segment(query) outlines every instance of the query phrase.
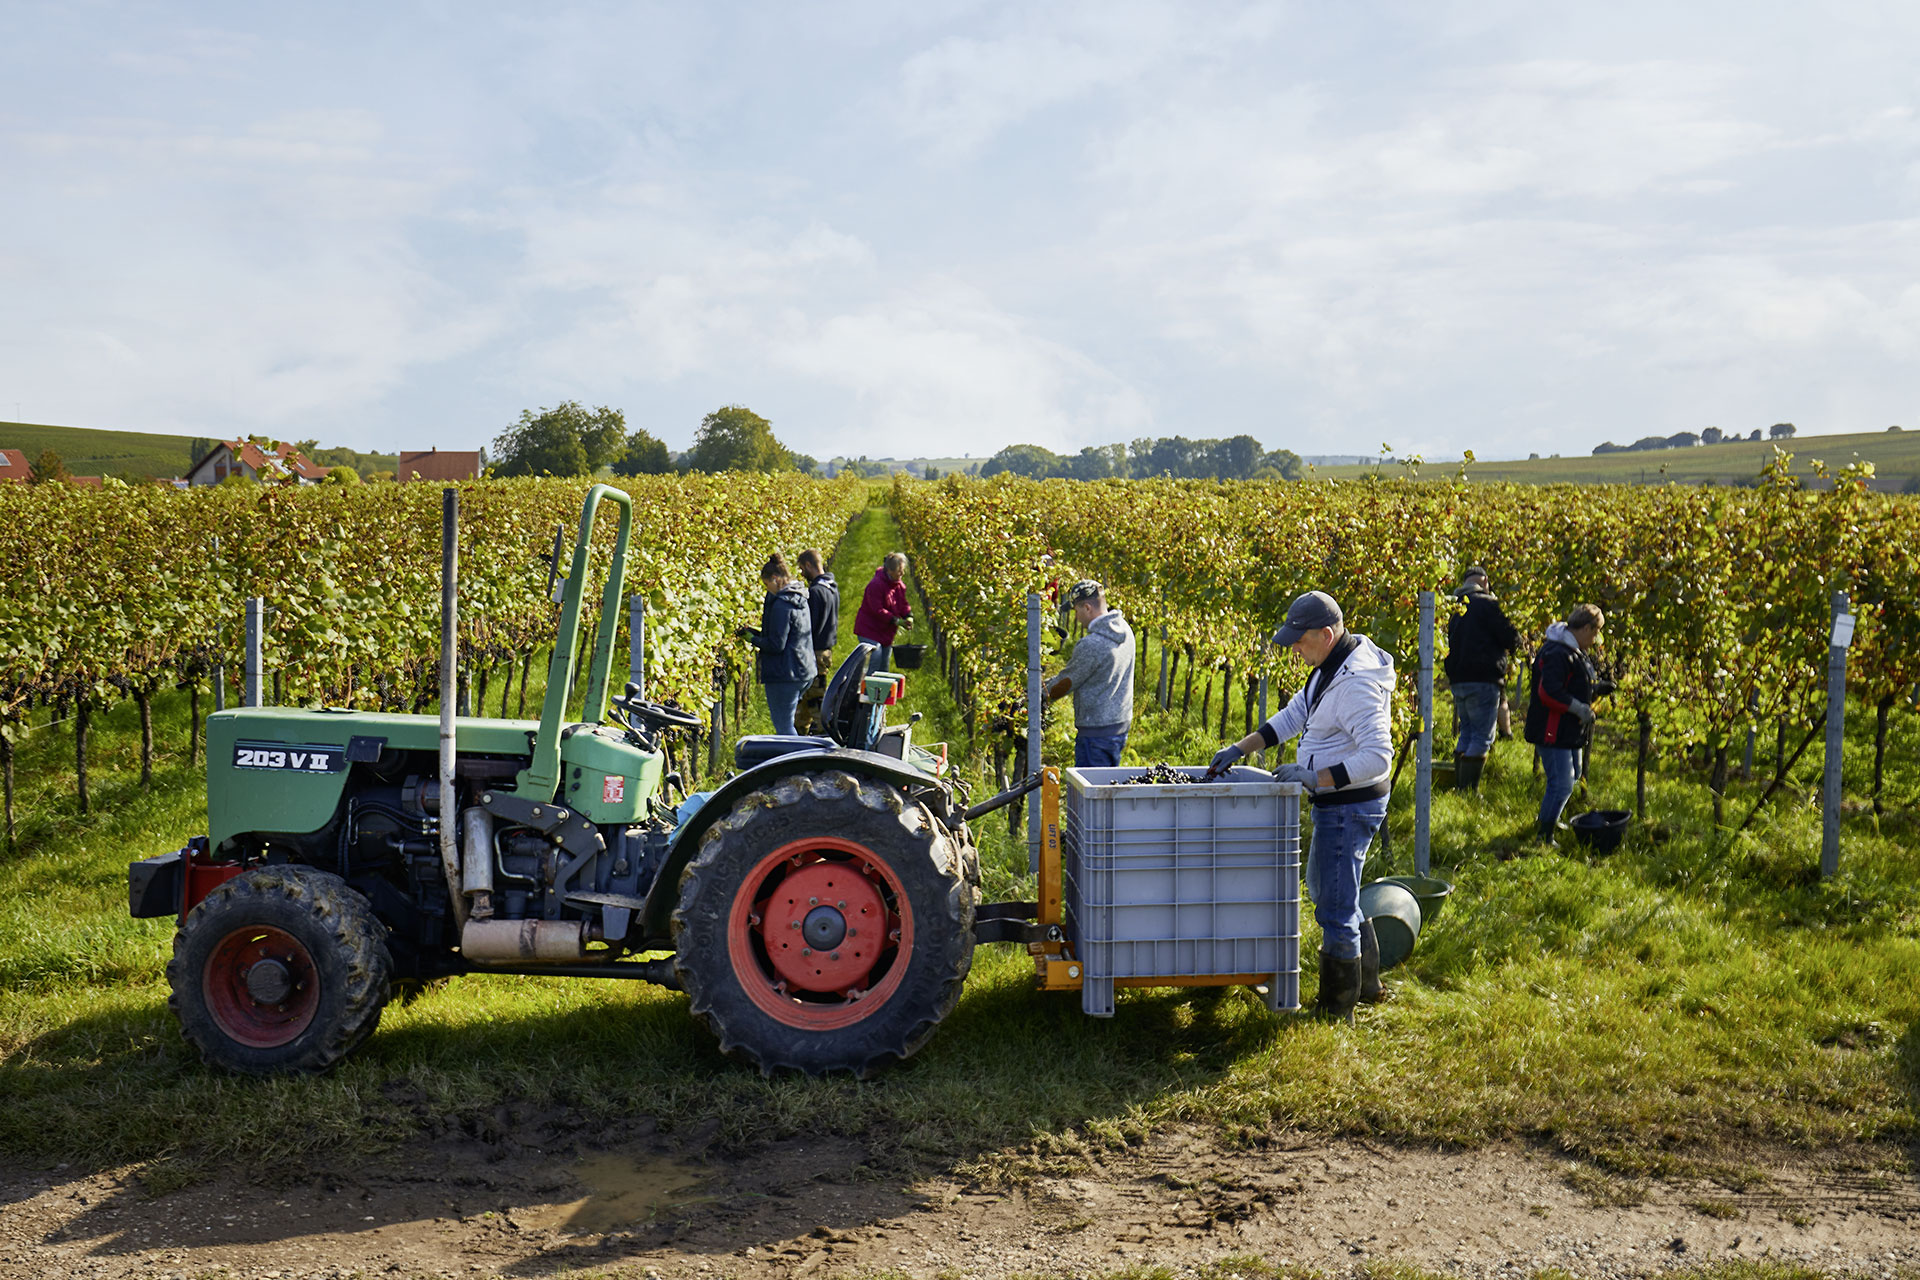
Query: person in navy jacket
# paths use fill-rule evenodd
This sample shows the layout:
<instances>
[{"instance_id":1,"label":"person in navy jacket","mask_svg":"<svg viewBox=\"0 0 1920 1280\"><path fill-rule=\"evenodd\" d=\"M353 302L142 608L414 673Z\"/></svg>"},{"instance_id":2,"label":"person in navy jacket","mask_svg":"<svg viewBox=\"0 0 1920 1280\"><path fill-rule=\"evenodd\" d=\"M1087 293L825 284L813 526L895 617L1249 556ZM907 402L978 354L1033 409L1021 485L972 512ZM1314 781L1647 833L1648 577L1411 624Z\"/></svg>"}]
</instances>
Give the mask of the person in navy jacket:
<instances>
[{"instance_id":1,"label":"person in navy jacket","mask_svg":"<svg viewBox=\"0 0 1920 1280\"><path fill-rule=\"evenodd\" d=\"M737 634L758 648L758 673L764 688L775 735L793 735L795 710L803 692L818 670L806 588L792 577L784 557L776 552L764 565L761 578L766 589L760 629L740 628Z\"/></svg>"},{"instance_id":2,"label":"person in navy jacket","mask_svg":"<svg viewBox=\"0 0 1920 1280\"><path fill-rule=\"evenodd\" d=\"M1594 717L1592 699L1612 690L1612 685L1598 678L1587 656L1604 626L1604 613L1597 605L1583 604L1572 609L1565 622L1552 623L1532 663L1524 739L1537 747L1547 784L1535 828L1540 840L1551 841L1579 771L1580 753L1588 744Z\"/></svg>"}]
</instances>

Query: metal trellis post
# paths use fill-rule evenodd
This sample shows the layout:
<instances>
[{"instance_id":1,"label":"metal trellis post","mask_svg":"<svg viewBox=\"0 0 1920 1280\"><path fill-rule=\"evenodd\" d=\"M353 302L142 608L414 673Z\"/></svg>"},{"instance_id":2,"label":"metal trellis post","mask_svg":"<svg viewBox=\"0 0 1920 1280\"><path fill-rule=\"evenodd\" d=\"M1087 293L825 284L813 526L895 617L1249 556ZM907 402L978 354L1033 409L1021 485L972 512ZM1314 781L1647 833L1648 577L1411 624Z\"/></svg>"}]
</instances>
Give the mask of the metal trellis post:
<instances>
[{"instance_id":1,"label":"metal trellis post","mask_svg":"<svg viewBox=\"0 0 1920 1280\"><path fill-rule=\"evenodd\" d=\"M1823 879L1836 875L1839 867L1839 842L1842 799L1842 764L1843 760L1846 657L1854 632L1854 618L1850 611L1848 595L1842 591L1834 594L1829 658L1825 772L1823 798L1823 829L1821 873Z\"/></svg>"},{"instance_id":2,"label":"metal trellis post","mask_svg":"<svg viewBox=\"0 0 1920 1280\"><path fill-rule=\"evenodd\" d=\"M247 598L245 604L245 663L244 706L255 707L262 705L263 662L262 657L264 600L258 596Z\"/></svg>"},{"instance_id":3,"label":"metal trellis post","mask_svg":"<svg viewBox=\"0 0 1920 1280\"><path fill-rule=\"evenodd\" d=\"M629 681L639 689L639 696L644 699L645 695L645 625L646 601L643 595L636 593L630 598L630 666Z\"/></svg>"},{"instance_id":4,"label":"metal trellis post","mask_svg":"<svg viewBox=\"0 0 1920 1280\"><path fill-rule=\"evenodd\" d=\"M1416 765L1415 870L1421 876L1429 875L1433 699L1433 675L1435 640L1435 593L1429 590L1420 593L1419 681L1418 688L1420 725Z\"/></svg>"},{"instance_id":5,"label":"metal trellis post","mask_svg":"<svg viewBox=\"0 0 1920 1280\"><path fill-rule=\"evenodd\" d=\"M1028 721L1027 732L1027 774L1037 773L1042 767L1042 708L1041 663L1042 597L1036 593L1030 593L1027 600L1027 639L1028 659L1027 682ZM1038 873L1041 833L1041 805L1036 802L1027 805L1030 872Z\"/></svg>"}]
</instances>

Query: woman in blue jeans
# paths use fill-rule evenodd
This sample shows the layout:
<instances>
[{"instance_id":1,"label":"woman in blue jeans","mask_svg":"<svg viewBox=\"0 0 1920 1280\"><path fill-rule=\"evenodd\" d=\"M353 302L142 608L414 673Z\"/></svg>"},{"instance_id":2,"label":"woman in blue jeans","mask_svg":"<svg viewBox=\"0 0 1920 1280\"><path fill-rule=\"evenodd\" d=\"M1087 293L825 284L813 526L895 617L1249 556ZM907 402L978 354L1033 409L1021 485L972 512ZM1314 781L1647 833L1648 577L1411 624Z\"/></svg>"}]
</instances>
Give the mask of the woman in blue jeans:
<instances>
[{"instance_id":1,"label":"woman in blue jeans","mask_svg":"<svg viewBox=\"0 0 1920 1280\"><path fill-rule=\"evenodd\" d=\"M794 735L794 716L800 697L816 673L817 659L814 652L809 604L805 585L794 579L783 556L776 553L763 565L762 580L766 590L759 629L741 627L736 633L758 648L758 673L764 689L775 735Z\"/></svg>"},{"instance_id":2,"label":"woman in blue jeans","mask_svg":"<svg viewBox=\"0 0 1920 1280\"><path fill-rule=\"evenodd\" d=\"M1524 732L1525 740L1538 748L1547 785L1536 822L1536 838L1551 842L1565 806L1571 796L1578 771L1580 753L1588 744L1594 717L1591 700L1612 687L1598 679L1585 652L1594 646L1604 625L1604 614L1597 605L1577 605L1563 622L1553 622L1532 662L1529 700Z\"/></svg>"}]
</instances>

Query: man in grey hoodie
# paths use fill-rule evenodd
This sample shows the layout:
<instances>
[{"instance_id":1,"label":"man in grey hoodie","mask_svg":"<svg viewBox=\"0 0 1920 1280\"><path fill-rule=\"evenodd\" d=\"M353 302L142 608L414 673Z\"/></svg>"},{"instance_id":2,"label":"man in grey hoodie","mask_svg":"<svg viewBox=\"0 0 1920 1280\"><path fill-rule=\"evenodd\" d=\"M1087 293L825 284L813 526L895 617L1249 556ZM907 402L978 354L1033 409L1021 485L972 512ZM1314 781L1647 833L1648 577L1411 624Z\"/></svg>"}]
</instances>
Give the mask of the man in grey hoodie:
<instances>
[{"instance_id":1,"label":"man in grey hoodie","mask_svg":"<svg viewBox=\"0 0 1920 1280\"><path fill-rule=\"evenodd\" d=\"M1070 588L1066 598L1077 620L1087 631L1074 648L1063 671L1045 688L1048 701L1073 694L1076 732L1075 767L1118 766L1131 725L1135 643L1133 635L1120 610L1107 608L1101 583L1081 579Z\"/></svg>"},{"instance_id":2,"label":"man in grey hoodie","mask_svg":"<svg viewBox=\"0 0 1920 1280\"><path fill-rule=\"evenodd\" d=\"M1357 903L1365 855L1386 814L1392 758L1390 700L1395 681L1393 657L1364 636L1345 630L1342 610L1330 596L1314 590L1296 597L1272 643L1291 649L1315 669L1301 690L1280 712L1247 737L1222 748L1212 760L1212 772L1223 772L1248 754L1300 736L1296 762L1277 767L1276 780L1299 783L1312 797L1313 825L1305 879L1322 932L1318 1010L1349 1019L1357 1002L1381 1000L1377 938Z\"/></svg>"}]
</instances>

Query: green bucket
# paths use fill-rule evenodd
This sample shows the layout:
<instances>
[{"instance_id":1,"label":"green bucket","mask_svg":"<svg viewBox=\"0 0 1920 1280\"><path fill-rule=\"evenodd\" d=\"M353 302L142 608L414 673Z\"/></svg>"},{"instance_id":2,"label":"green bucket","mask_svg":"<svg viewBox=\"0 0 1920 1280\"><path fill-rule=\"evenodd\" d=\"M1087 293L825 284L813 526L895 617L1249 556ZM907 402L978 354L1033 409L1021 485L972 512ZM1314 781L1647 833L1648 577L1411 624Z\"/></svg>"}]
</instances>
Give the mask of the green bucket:
<instances>
[{"instance_id":1,"label":"green bucket","mask_svg":"<svg viewBox=\"0 0 1920 1280\"><path fill-rule=\"evenodd\" d=\"M1381 880L1364 885L1359 890L1358 903L1364 918L1372 921L1379 948L1381 969L1390 969L1405 961L1413 950L1422 924L1421 907L1413 892L1406 885L1390 880Z\"/></svg>"},{"instance_id":2,"label":"green bucket","mask_svg":"<svg viewBox=\"0 0 1920 1280\"><path fill-rule=\"evenodd\" d=\"M1453 889L1451 883L1435 877L1409 874L1383 877L1382 881L1402 884L1416 897L1421 913L1423 925L1431 925L1440 913Z\"/></svg>"}]
</instances>

